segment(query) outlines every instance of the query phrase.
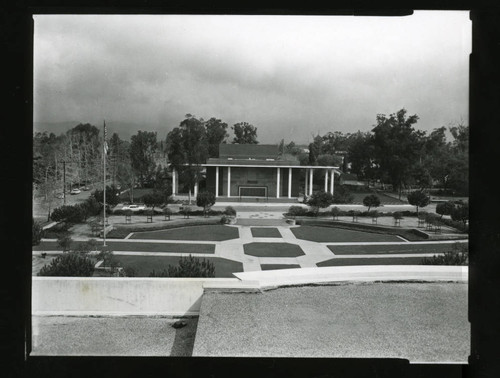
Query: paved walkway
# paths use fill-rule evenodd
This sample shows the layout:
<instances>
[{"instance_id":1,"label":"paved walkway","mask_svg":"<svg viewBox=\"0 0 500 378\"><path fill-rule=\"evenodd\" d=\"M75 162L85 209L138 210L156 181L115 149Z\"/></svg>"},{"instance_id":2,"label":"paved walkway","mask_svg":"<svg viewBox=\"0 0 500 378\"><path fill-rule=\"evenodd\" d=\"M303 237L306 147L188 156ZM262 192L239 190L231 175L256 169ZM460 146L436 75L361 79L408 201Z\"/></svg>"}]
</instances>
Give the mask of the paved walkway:
<instances>
[{"instance_id":1,"label":"paved walkway","mask_svg":"<svg viewBox=\"0 0 500 378\"><path fill-rule=\"evenodd\" d=\"M283 225L282 219L277 218L271 219L263 219L271 225L262 225L262 220L256 219L259 228L271 228L277 230L282 237L255 237L252 233L252 225L230 225L239 230L239 238L219 242L176 240L136 239L112 239L115 255L173 256L184 256L189 253L172 250L165 252L146 252L141 246L145 243L172 244L206 244L215 246L215 253L195 253L199 257L218 257L242 263L244 272L255 271L261 271L262 265L273 264L296 266L303 268L316 267L318 263L335 258L343 259L352 258L404 258L433 256L437 253L431 249L433 245L451 244L457 242L456 240L438 241L410 242L403 239L399 242L317 242L299 239L292 233L291 228L300 226ZM260 257L244 254L244 245L249 243L287 243L299 246L305 255L295 257ZM415 245L429 248L429 253L422 252L412 253L390 253L366 254L361 252L356 254L343 254L337 255L327 246L381 246L402 245ZM60 251L34 251L33 255L61 253ZM120 250L119 244L128 245L124 250ZM84 241L88 238L75 238L74 241ZM462 240L458 242L467 242L467 240ZM137 245L137 249L130 246ZM250 220L245 217L245 221Z\"/></svg>"}]
</instances>

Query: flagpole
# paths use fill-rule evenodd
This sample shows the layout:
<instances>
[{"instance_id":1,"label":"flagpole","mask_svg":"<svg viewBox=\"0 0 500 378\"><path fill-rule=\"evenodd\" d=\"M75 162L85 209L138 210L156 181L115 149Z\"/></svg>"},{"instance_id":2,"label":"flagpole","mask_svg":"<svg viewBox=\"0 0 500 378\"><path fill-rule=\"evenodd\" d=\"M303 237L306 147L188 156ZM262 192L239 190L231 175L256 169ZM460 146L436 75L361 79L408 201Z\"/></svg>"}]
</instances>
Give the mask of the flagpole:
<instances>
[{"instance_id":1,"label":"flagpole","mask_svg":"<svg viewBox=\"0 0 500 378\"><path fill-rule=\"evenodd\" d=\"M107 154L106 147L106 130L105 119L104 121L104 131L103 138L104 136L103 145L103 198L103 202L104 206L103 211L103 246L106 247L106 152Z\"/></svg>"}]
</instances>

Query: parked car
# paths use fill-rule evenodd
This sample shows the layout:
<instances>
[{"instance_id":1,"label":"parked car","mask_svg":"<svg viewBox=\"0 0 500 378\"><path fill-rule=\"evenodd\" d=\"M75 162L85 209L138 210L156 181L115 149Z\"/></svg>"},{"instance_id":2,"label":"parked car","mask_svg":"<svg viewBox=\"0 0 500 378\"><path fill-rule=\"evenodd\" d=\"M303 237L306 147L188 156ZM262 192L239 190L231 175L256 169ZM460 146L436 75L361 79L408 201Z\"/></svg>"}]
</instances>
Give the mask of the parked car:
<instances>
[{"instance_id":1,"label":"parked car","mask_svg":"<svg viewBox=\"0 0 500 378\"><path fill-rule=\"evenodd\" d=\"M89 186L85 186L81 188L82 190L86 191L90 190L90 187Z\"/></svg>"},{"instance_id":2,"label":"parked car","mask_svg":"<svg viewBox=\"0 0 500 378\"><path fill-rule=\"evenodd\" d=\"M122 208L122 210L127 210L136 211L145 210L145 205L133 204L129 204L131 205L124 205Z\"/></svg>"},{"instance_id":3,"label":"parked car","mask_svg":"<svg viewBox=\"0 0 500 378\"><path fill-rule=\"evenodd\" d=\"M76 195L81 193L81 190L77 188L73 189L69 192L71 193L69 194Z\"/></svg>"}]
</instances>

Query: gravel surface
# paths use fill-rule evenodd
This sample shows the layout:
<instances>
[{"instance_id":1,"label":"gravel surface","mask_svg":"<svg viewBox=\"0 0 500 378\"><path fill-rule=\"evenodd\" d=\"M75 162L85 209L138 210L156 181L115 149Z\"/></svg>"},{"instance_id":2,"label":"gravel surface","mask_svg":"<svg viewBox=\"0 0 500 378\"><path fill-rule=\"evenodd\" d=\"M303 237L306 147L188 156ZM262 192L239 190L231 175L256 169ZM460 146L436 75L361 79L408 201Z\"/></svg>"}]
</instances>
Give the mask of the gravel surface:
<instances>
[{"instance_id":1,"label":"gravel surface","mask_svg":"<svg viewBox=\"0 0 500 378\"><path fill-rule=\"evenodd\" d=\"M171 326L178 319L146 317L92 317L32 316L32 355L55 356L190 356L192 352L198 319L194 318L182 319L188 324L183 328L176 329Z\"/></svg>"},{"instance_id":2,"label":"gravel surface","mask_svg":"<svg viewBox=\"0 0 500 378\"><path fill-rule=\"evenodd\" d=\"M193 356L298 357L376 358L380 357L408 359L412 362L466 362L469 354L470 328L467 318L467 284L447 283L378 283L334 286L312 286L281 288L260 293L206 293L203 298Z\"/></svg>"}]
</instances>

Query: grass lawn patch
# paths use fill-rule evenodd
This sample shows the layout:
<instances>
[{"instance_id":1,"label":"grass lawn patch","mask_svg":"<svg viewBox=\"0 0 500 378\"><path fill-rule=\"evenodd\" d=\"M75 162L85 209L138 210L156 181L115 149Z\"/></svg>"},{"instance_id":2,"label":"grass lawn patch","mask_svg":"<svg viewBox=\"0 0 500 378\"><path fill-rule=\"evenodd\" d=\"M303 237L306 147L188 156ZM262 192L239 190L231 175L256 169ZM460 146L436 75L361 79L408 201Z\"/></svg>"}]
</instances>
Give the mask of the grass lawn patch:
<instances>
[{"instance_id":1,"label":"grass lawn patch","mask_svg":"<svg viewBox=\"0 0 500 378\"><path fill-rule=\"evenodd\" d=\"M341 246L327 246L335 255L349 255L372 254L407 254L430 253L443 253L447 251L451 251L453 244L405 244L401 245L363 245Z\"/></svg>"},{"instance_id":2,"label":"grass lawn patch","mask_svg":"<svg viewBox=\"0 0 500 378\"><path fill-rule=\"evenodd\" d=\"M135 269L137 273L137 277L149 277L149 275L153 270L158 271L168 268L169 265L177 266L181 257L175 256L124 256L116 254L115 258L119 261L121 266L126 267L131 267ZM232 274L234 272L243 272L243 265L242 263L222 258L214 257L205 258L214 264L215 268L215 277L220 278L235 278Z\"/></svg>"},{"instance_id":3,"label":"grass lawn patch","mask_svg":"<svg viewBox=\"0 0 500 378\"><path fill-rule=\"evenodd\" d=\"M341 228L314 226L302 226L289 229L299 239L317 242L389 242L400 241L402 240L395 235L391 235L351 230Z\"/></svg>"},{"instance_id":4,"label":"grass lawn patch","mask_svg":"<svg viewBox=\"0 0 500 378\"><path fill-rule=\"evenodd\" d=\"M166 230L150 231L139 232L132 235L131 239L148 239L171 240L212 241L221 241L239 238L239 233L238 228L221 225L206 225L204 226L190 226Z\"/></svg>"},{"instance_id":5,"label":"grass lawn patch","mask_svg":"<svg viewBox=\"0 0 500 378\"><path fill-rule=\"evenodd\" d=\"M270 270L287 269L300 268L300 265L296 264L261 264L261 268L264 272L266 270Z\"/></svg>"},{"instance_id":6,"label":"grass lawn patch","mask_svg":"<svg viewBox=\"0 0 500 378\"><path fill-rule=\"evenodd\" d=\"M305 254L302 249L298 245L286 243L249 243L244 245L244 253L248 255L259 257L297 257Z\"/></svg>"},{"instance_id":7,"label":"grass lawn patch","mask_svg":"<svg viewBox=\"0 0 500 378\"><path fill-rule=\"evenodd\" d=\"M106 244L112 251L127 251L150 252L179 253L189 253L193 254L200 253L212 254L215 253L215 245L211 244L194 244L172 243L134 242L119 242L107 241ZM56 251L62 249L57 244L57 242L47 241L43 241L37 246L32 247L34 251ZM99 242L97 248L99 251L103 242ZM73 242L73 246L75 246L80 242Z\"/></svg>"},{"instance_id":8,"label":"grass lawn patch","mask_svg":"<svg viewBox=\"0 0 500 378\"><path fill-rule=\"evenodd\" d=\"M339 266L350 266L373 265L420 265L423 258L419 257L388 257L386 258L336 258L324 261L316 264L318 267Z\"/></svg>"},{"instance_id":9,"label":"grass lawn patch","mask_svg":"<svg viewBox=\"0 0 500 378\"><path fill-rule=\"evenodd\" d=\"M261 228L253 227L252 226L251 231L253 237L264 237L281 238L282 236L278 229L276 228Z\"/></svg>"}]
</instances>

